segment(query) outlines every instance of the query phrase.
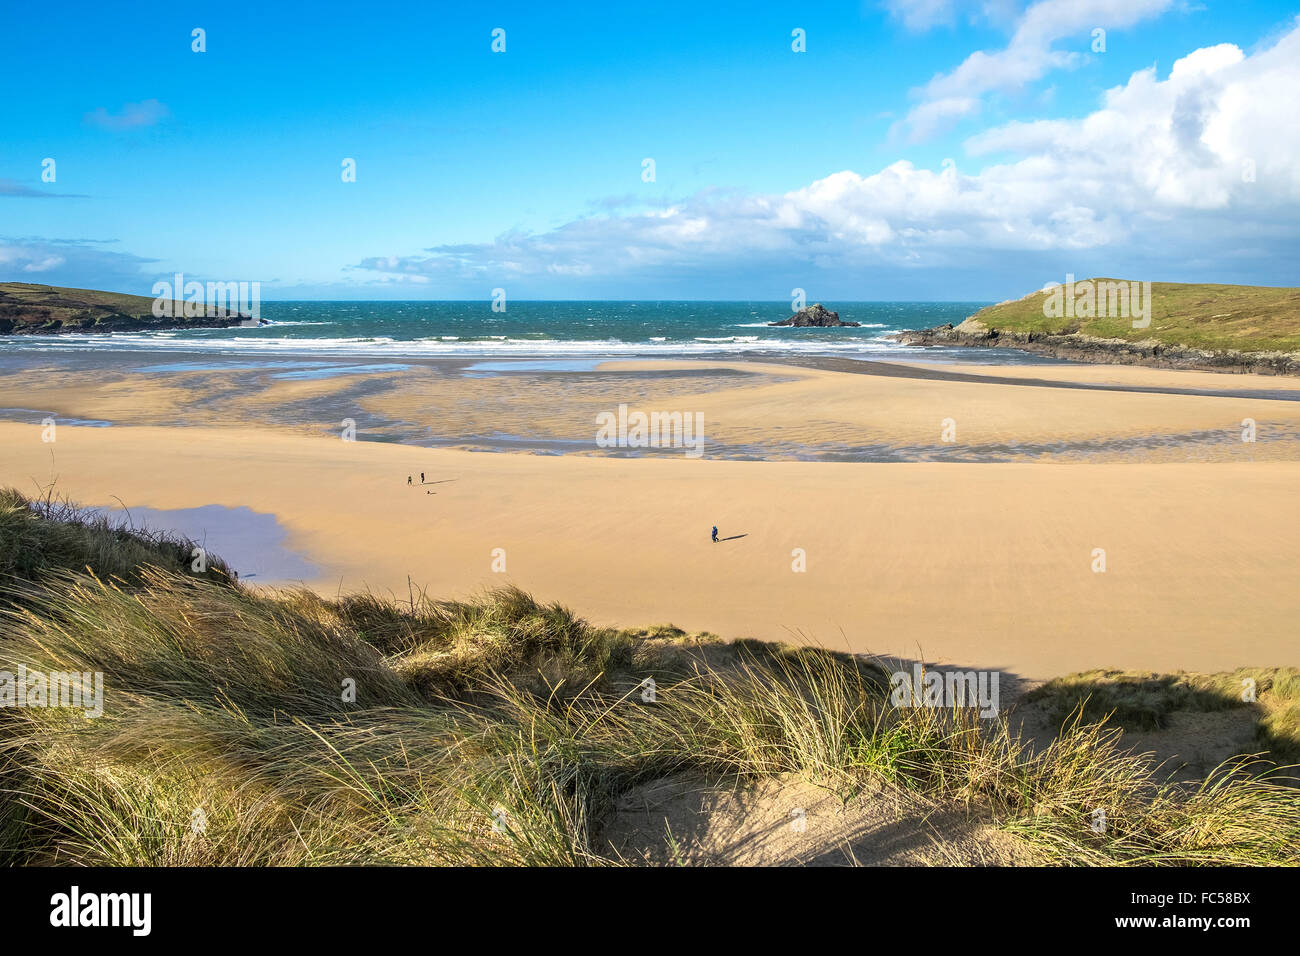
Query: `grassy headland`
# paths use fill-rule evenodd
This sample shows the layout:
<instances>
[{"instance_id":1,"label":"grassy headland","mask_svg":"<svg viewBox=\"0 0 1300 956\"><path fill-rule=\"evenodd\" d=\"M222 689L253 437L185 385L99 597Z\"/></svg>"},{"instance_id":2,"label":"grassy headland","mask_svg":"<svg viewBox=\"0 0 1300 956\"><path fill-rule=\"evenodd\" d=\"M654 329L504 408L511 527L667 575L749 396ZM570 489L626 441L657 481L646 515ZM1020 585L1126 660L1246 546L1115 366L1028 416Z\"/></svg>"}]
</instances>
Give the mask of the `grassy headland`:
<instances>
[{"instance_id":1,"label":"grassy headland","mask_svg":"<svg viewBox=\"0 0 1300 956\"><path fill-rule=\"evenodd\" d=\"M1051 352L1067 358L1203 368L1231 368L1292 373L1300 369L1300 288L1152 282L1150 286L1148 325L1134 328L1134 316L1104 307L1105 295L1096 297L1102 306L1083 316L1048 305L1053 292L1038 290L1019 299L985 307L958 326L900 334L899 339L908 344L953 344L1009 347ZM1129 280L1096 278L1079 281L1100 288L1105 284L1129 284Z\"/></svg>"},{"instance_id":2,"label":"grassy headland","mask_svg":"<svg viewBox=\"0 0 1300 956\"><path fill-rule=\"evenodd\" d=\"M8 864L167 865L425 864L604 865L619 863L603 836L618 797L650 781L701 774L736 786L794 779L813 782L844 799L883 784L1001 829L1044 864L1274 864L1300 861L1300 790L1260 761L1234 760L1195 785L1168 782L1148 758L1128 753L1104 713L1064 713L1065 725L1049 746L1032 748L1015 734L1005 716L981 722L970 710L892 707L884 663L818 650L687 634L670 626L635 631L593 627L564 608L507 587L469 601L391 600L366 593L328 600L312 592L248 589L224 574L193 575L185 567L188 542L120 531L70 509L7 492L0 507L0 668L104 673L104 716L90 719L72 708L8 707L0 711L0 857ZM1260 698L1297 684L1295 672L1271 672ZM1091 826L1098 808L1107 812L1104 833Z\"/></svg>"},{"instance_id":3,"label":"grassy headland","mask_svg":"<svg viewBox=\"0 0 1300 956\"><path fill-rule=\"evenodd\" d=\"M1078 333L1099 338L1114 338L1134 342L1149 339L1168 345L1209 350L1272 351L1300 351L1300 288L1152 282L1150 327L1134 328L1131 318L1102 316L1047 318L1043 309L1049 293L1040 290L1022 298L980 309L972 318L991 328L1014 332L1054 334ZM1127 281L1099 278L1094 283Z\"/></svg>"},{"instance_id":4,"label":"grassy headland","mask_svg":"<svg viewBox=\"0 0 1300 956\"><path fill-rule=\"evenodd\" d=\"M48 334L66 332L103 332L174 328L223 327L240 323L240 317L221 314L185 318L183 302L173 302L172 317L158 319L153 313L154 298L135 295L16 282L0 283L0 334Z\"/></svg>"}]
</instances>

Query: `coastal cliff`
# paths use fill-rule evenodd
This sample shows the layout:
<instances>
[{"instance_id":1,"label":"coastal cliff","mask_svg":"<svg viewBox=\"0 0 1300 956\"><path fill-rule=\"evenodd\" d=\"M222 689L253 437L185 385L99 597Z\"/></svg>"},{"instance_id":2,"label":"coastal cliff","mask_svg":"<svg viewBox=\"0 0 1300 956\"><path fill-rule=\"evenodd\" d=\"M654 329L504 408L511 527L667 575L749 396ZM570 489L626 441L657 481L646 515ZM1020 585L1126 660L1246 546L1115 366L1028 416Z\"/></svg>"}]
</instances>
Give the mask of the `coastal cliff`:
<instances>
[{"instance_id":1,"label":"coastal cliff","mask_svg":"<svg viewBox=\"0 0 1300 956\"><path fill-rule=\"evenodd\" d=\"M33 334L134 332L139 331L196 328L225 328L249 323L258 324L261 320L249 319L225 310L209 310L212 314L184 317L184 303L174 302L173 317L156 317L153 312L154 299L149 297L25 283L0 283L0 334L14 335Z\"/></svg>"}]
</instances>

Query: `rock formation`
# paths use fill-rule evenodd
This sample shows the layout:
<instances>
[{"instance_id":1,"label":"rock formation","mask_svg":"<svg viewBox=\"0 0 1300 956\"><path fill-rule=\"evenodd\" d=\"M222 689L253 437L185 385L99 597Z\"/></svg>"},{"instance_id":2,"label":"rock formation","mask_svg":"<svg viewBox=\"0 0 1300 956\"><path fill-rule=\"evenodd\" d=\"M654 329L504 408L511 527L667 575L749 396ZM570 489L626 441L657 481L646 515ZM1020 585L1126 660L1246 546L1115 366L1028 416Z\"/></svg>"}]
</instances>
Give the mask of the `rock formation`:
<instances>
[{"instance_id":1,"label":"rock formation","mask_svg":"<svg viewBox=\"0 0 1300 956\"><path fill-rule=\"evenodd\" d=\"M840 321L838 313L825 309L819 302L799 311L794 315L782 321L769 323L769 326L814 327L859 327L861 323Z\"/></svg>"}]
</instances>

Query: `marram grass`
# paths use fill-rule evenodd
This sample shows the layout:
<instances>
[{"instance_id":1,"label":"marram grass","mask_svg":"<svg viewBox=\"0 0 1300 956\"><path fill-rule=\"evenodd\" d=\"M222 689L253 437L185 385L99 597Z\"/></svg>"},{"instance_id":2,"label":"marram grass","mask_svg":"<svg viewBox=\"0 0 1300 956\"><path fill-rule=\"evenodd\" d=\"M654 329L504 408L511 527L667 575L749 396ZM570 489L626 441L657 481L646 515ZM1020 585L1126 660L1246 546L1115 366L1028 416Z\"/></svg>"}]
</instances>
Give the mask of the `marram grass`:
<instances>
[{"instance_id":1,"label":"marram grass","mask_svg":"<svg viewBox=\"0 0 1300 956\"><path fill-rule=\"evenodd\" d=\"M636 632L594 628L564 609L508 587L460 603L357 595L331 601L309 592L248 590L223 577L196 577L175 565L185 542L154 542L93 525L61 530L41 523L78 525L77 512L34 509L11 493L0 512L0 567L13 568L0 583L0 667L104 672L105 714L92 720L71 709L0 709L0 855L7 864L152 865L614 865L600 829L619 796L638 783L686 772L740 780L794 774L848 795L877 779L966 809L1024 839L1045 864L1294 864L1300 856L1300 790L1263 763L1226 765L1198 787L1166 782L1149 759L1122 751L1118 730L1102 719L1070 722L1050 746L1036 751L1012 734L1005 719L981 721L968 712L890 707L887 678L875 664L844 655L744 642L733 645L664 626ZM1107 814L1102 833L1092 827L1098 808ZM41 555L38 542L49 540L60 549Z\"/></svg>"}]
</instances>

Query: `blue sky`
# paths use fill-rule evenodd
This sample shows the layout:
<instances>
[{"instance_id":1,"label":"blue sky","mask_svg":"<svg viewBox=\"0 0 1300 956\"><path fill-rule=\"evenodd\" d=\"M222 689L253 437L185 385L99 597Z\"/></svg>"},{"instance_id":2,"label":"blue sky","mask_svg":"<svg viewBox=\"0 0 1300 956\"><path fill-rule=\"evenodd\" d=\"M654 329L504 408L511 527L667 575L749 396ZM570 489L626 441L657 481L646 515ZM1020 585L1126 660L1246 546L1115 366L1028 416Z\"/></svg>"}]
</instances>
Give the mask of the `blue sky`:
<instances>
[{"instance_id":1,"label":"blue sky","mask_svg":"<svg viewBox=\"0 0 1300 956\"><path fill-rule=\"evenodd\" d=\"M291 11L268 4L133 4L128 11L98 4L10 5L0 43L7 90L0 103L6 134L0 157L0 278L147 293L155 280L181 270L188 278L261 281L263 298L486 298L499 286L515 298L788 298L796 285L814 298L975 300L1014 297L1070 272L1165 280L1299 284L1300 141L1298 4L1143 0L1039 0L1035 3L894 0L815 4L317 4ZM506 30L506 52L491 52L492 29ZM206 30L206 52L191 51L193 28ZM356 160L356 182L341 181L343 159ZM806 31L806 53L791 50L793 29ZM41 180L44 159L55 160L55 182ZM655 181L643 181L643 158L654 158ZM1105 29L1105 51L1094 51L1094 29Z\"/></svg>"}]
</instances>

